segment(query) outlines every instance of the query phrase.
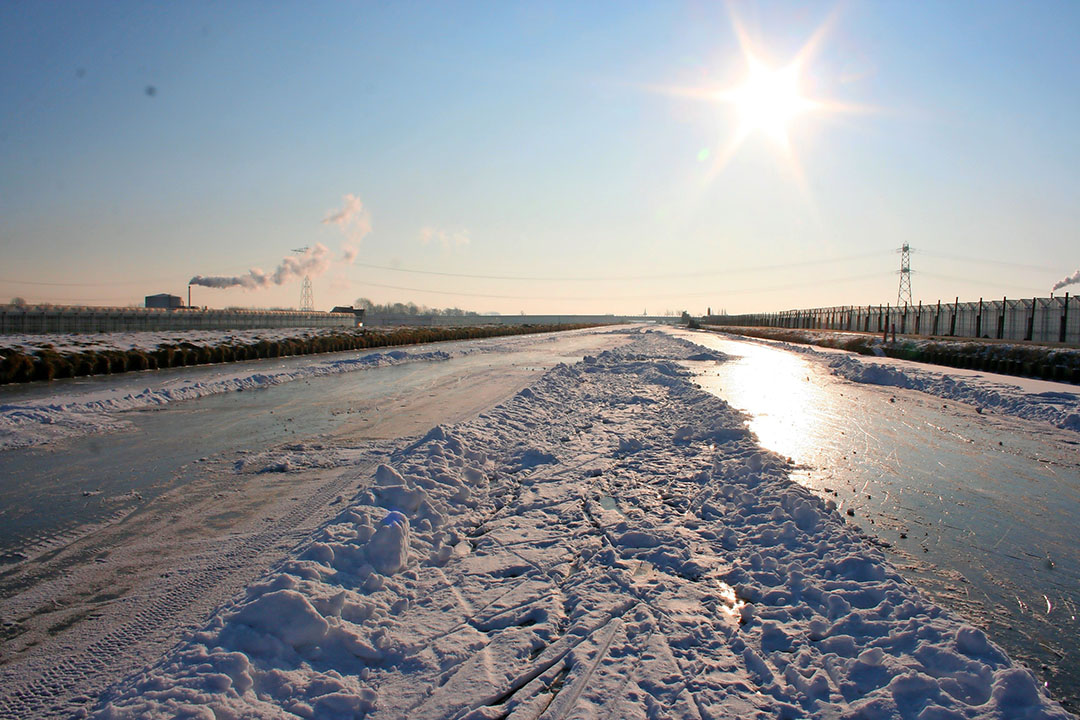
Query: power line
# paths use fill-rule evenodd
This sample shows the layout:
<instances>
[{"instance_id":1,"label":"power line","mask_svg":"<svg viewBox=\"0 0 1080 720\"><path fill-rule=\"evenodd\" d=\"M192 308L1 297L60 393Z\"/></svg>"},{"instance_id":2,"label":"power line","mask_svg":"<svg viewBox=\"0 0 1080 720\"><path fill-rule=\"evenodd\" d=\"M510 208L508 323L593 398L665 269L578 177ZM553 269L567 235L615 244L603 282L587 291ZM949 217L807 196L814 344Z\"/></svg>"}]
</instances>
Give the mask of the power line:
<instances>
[{"instance_id":1,"label":"power line","mask_svg":"<svg viewBox=\"0 0 1080 720\"><path fill-rule=\"evenodd\" d=\"M944 280L972 285L981 284L986 284L986 281L979 279L966 278L935 273L924 271L919 271L918 275ZM1046 288L1036 288L1029 286L1023 285L1010 284L1009 287L1026 290L1032 293L1044 293Z\"/></svg>"},{"instance_id":2,"label":"power line","mask_svg":"<svg viewBox=\"0 0 1080 720\"><path fill-rule=\"evenodd\" d=\"M610 300L637 300L643 298L665 299L674 298L718 297L730 295L740 295L779 291L794 288L813 287L822 285L847 283L870 279L874 279L894 274L890 272L880 272L862 275L827 279L812 282L777 285L766 287L746 288L738 290L719 289L710 291L661 294L645 292L636 295L614 296L610 295L578 296L553 295L533 296L508 295L446 291L392 285L375 282L357 281L362 286L439 295L512 300L562 300L585 301Z\"/></svg>"},{"instance_id":3,"label":"power line","mask_svg":"<svg viewBox=\"0 0 1080 720\"><path fill-rule=\"evenodd\" d=\"M911 249L915 252L933 257L961 262L1012 268L1019 268L1043 272L1059 272L1061 268L1034 265L987 259L976 257L965 257L943 253L918 249Z\"/></svg>"},{"instance_id":4,"label":"power line","mask_svg":"<svg viewBox=\"0 0 1080 720\"><path fill-rule=\"evenodd\" d=\"M681 279L699 277L716 277L739 273L757 272L817 265L823 265L882 256L891 254L891 250L856 254L848 256L805 261L801 262L727 268L715 270L685 273L658 273L639 275L575 276L488 275L414 269L359 262L354 263L355 266L372 269L404 273L470 279L551 282L588 282L663 279Z\"/></svg>"},{"instance_id":5,"label":"power line","mask_svg":"<svg viewBox=\"0 0 1080 720\"><path fill-rule=\"evenodd\" d=\"M118 285L134 285L145 284L151 282L167 282L173 279L147 279L136 281L126 281L86 283L69 283L22 280L15 280L4 278L0 278L0 282L12 284L25 285L65 287L106 287Z\"/></svg>"},{"instance_id":6,"label":"power line","mask_svg":"<svg viewBox=\"0 0 1080 720\"><path fill-rule=\"evenodd\" d=\"M583 276L490 275L486 274L460 273L406 268L359 262L352 263L357 267L411 274L468 279L543 282L588 282L656 280L719 277L742 273L750 273L838 263L883 256L892 251L876 251L845 256L799 262L737 267L727 267L723 269L681 273L660 273L629 275ZM171 282L176 278L149 278L133 281L77 282L58 282L0 278L0 282L9 284L60 287L109 287L121 285L137 285L155 282ZM491 294L483 297L497 297Z\"/></svg>"}]
</instances>

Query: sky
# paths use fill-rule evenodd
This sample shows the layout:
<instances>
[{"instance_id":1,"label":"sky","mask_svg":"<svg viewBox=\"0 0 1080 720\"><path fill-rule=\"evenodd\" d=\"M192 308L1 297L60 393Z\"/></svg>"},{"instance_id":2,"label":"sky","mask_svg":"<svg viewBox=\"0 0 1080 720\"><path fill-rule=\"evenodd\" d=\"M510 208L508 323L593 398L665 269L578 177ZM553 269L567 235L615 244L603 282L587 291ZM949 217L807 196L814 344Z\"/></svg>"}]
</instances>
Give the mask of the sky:
<instances>
[{"instance_id":1,"label":"sky","mask_svg":"<svg viewBox=\"0 0 1080 720\"><path fill-rule=\"evenodd\" d=\"M303 275L311 277L316 309L368 299L509 313L757 312L851 304L896 303L902 244L910 243L912 301L1045 296L1080 265L1080 2L845 2L255 3L6 2L0 5L0 300L127 306L161 291L184 296L193 277L192 302L213 307L298 307Z\"/></svg>"}]
</instances>

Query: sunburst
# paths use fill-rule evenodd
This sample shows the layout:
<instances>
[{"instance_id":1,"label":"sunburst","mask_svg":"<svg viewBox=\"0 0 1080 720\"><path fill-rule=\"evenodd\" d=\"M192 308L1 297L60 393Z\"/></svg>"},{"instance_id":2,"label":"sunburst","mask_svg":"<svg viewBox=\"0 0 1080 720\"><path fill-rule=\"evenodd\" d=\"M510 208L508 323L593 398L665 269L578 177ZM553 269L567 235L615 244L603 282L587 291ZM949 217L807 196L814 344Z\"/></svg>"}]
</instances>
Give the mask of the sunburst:
<instances>
[{"instance_id":1,"label":"sunburst","mask_svg":"<svg viewBox=\"0 0 1080 720\"><path fill-rule=\"evenodd\" d=\"M807 68L830 23L826 21L818 28L790 61L783 65L771 65L761 58L766 55L754 47L740 22L732 18L746 70L739 82L727 87L660 87L661 92L686 96L714 103L726 113L733 110L737 118L733 132L720 145L719 152L707 154L714 157L709 177L719 173L746 142L753 135L763 135L776 150L780 152L802 184L801 170L791 139L793 128L807 115L825 115L855 112L867 112L869 108L812 96L807 92L805 77Z\"/></svg>"}]
</instances>

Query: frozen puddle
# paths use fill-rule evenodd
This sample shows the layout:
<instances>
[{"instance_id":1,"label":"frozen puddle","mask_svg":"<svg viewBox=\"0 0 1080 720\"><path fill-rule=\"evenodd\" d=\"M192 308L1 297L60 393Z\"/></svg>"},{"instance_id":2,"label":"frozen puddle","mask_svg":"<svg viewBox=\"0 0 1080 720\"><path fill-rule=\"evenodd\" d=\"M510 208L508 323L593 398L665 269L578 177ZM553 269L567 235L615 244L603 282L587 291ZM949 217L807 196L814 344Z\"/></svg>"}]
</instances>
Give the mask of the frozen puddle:
<instances>
[{"instance_id":1,"label":"frozen puddle","mask_svg":"<svg viewBox=\"0 0 1080 720\"><path fill-rule=\"evenodd\" d=\"M755 445L738 412L696 387L678 363L701 349L658 332L637 333L626 348L553 370L513 399L469 422L435 429L371 474L357 478L353 500L294 557L254 584L166 658L108 696L100 717L169 717L213 713L216 717L523 718L614 717L737 718L854 717L925 718L1070 717L1043 695L1033 678L973 628L925 600L817 498L789 480L787 462Z\"/></svg>"}]
</instances>

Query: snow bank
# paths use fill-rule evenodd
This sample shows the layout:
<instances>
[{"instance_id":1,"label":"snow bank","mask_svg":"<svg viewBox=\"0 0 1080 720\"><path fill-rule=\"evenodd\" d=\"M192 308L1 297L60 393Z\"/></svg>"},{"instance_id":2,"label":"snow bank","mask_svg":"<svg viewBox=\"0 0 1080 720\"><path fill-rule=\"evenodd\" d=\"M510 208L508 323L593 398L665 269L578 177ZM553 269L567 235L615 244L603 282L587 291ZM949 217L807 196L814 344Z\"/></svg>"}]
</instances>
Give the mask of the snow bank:
<instances>
[{"instance_id":1,"label":"snow bank","mask_svg":"<svg viewBox=\"0 0 1080 720\"><path fill-rule=\"evenodd\" d=\"M139 410L220 393L258 389L297 380L411 362L439 361L479 353L518 352L524 346L549 344L576 333L613 332L609 330L586 329L574 331L482 339L447 345L436 351L398 350L370 351L344 358L313 360L303 364L293 362L294 367L282 369L279 360L262 361L279 366L263 372L252 370L250 365L229 369L222 365L212 380L200 381L191 379L163 380L151 374L145 377L147 386L136 392L119 392L106 389L87 392L60 387L45 400L0 402L0 451L42 444L62 438L121 430L129 426L122 418L113 414L129 410ZM133 376L116 376L120 382ZM159 338L161 333L145 333ZM276 331L251 331L271 334ZM0 388L0 401L5 396ZM285 333L289 328L275 332Z\"/></svg>"},{"instance_id":2,"label":"snow bank","mask_svg":"<svg viewBox=\"0 0 1080 720\"><path fill-rule=\"evenodd\" d=\"M1027 419L1043 421L1064 429L1080 431L1080 392L1025 392L1016 385L995 382L985 376L955 375L910 366L886 365L852 356L837 356L827 360L832 373L856 382L912 389L940 397L970 404L980 408Z\"/></svg>"},{"instance_id":3,"label":"snow bank","mask_svg":"<svg viewBox=\"0 0 1080 720\"><path fill-rule=\"evenodd\" d=\"M113 413L148 408L227 392L259 389L292 381L403 363L447 360L452 356L444 351L413 352L394 350L318 362L286 369L276 368L260 372L247 369L221 373L212 379L203 381L188 379L162 381L151 376L147 377L148 386L137 392L120 393L108 390L84 392L62 390L46 399L0 404L0 450L31 446L60 438L123 429L127 424Z\"/></svg>"},{"instance_id":4,"label":"snow bank","mask_svg":"<svg viewBox=\"0 0 1080 720\"><path fill-rule=\"evenodd\" d=\"M1080 390L1073 391L1069 385L1055 383L1049 386L1063 389L1042 392L1029 390L1024 385L1039 384L1043 381L1020 378L1010 381L1003 376L965 371L954 373L945 368L895 360L879 360L869 357L818 351L804 345L771 340L763 341L747 336L739 339L763 343L807 356L827 364L833 374L861 383L905 388L972 405L980 409L1048 423L1063 429L1080 431Z\"/></svg>"},{"instance_id":5,"label":"snow bank","mask_svg":"<svg viewBox=\"0 0 1080 720\"><path fill-rule=\"evenodd\" d=\"M185 343L196 345L250 344L263 340L271 341L328 336L351 331L349 327L338 326L323 328L275 328L240 330L135 331L129 332L52 333L44 334L8 334L0 337L0 349L12 349L27 353L48 349L63 353L67 352L140 350L146 352L153 351L166 344L179 345Z\"/></svg>"},{"instance_id":6,"label":"snow bank","mask_svg":"<svg viewBox=\"0 0 1080 720\"><path fill-rule=\"evenodd\" d=\"M355 499L293 557L255 584L158 664L104 699L99 718L553 718L574 717L775 718L1068 718L1068 714L1044 696L1031 673L1013 663L979 631L922 598L829 506L789 479L786 461L757 447L740 414L703 390L676 363L701 349L662 333L640 333L627 348L551 370L527 391L469 422L435 429L359 480Z\"/></svg>"}]
</instances>

